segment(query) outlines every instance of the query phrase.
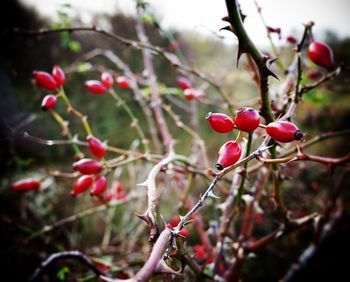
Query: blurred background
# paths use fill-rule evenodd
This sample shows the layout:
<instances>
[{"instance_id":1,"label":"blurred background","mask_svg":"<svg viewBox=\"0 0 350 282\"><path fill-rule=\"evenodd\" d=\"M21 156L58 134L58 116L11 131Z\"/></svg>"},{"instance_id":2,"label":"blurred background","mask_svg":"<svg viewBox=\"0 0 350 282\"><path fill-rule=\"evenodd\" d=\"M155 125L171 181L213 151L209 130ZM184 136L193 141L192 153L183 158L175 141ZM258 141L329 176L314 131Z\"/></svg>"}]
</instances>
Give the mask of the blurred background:
<instances>
[{"instance_id":1,"label":"blurred background","mask_svg":"<svg viewBox=\"0 0 350 282\"><path fill-rule=\"evenodd\" d=\"M69 195L72 179L48 178L42 193L16 194L8 188L14 180L29 176L42 177L49 170L71 171L72 154L70 146L45 146L23 138L23 132L45 139L61 139L59 126L40 109L43 92L32 81L32 70L50 71L54 64L60 65L67 73L66 90L73 104L87 115L95 133L99 138L124 149L139 148L136 131L127 129L124 124L129 124L129 118L106 97L96 97L88 94L83 85L87 79L98 79L101 70L109 70L121 75L123 73L102 56L86 60L84 56L95 49L111 50L126 62L134 73L142 77L144 69L141 52L121 45L99 34L91 32L55 33L43 36L29 36L12 33L13 28L28 29L53 28L95 25L126 38L137 40L135 29L135 2L131 0L117 1L65 1L11 0L1 9L0 82L0 196L1 262L5 277L12 277L12 281L25 281L43 258L50 254L61 250L78 249L95 256L102 256L113 263L122 258L123 240L131 240L140 220L134 218L128 227L128 221L134 214L143 210L144 199L128 207L122 204L112 211L118 217L111 217L104 213L91 217L87 217L39 236L33 236L35 231L86 208L94 206L89 196L73 200ZM215 78L237 107L245 105L257 108L257 89L249 71L249 66L244 58L236 68L237 41L228 31L218 31L226 24L220 19L227 14L224 1L180 1L151 0L147 14L142 17L150 42L178 55L183 62ZM299 39L303 31L302 23L311 20L315 21L314 36L328 43L334 51L336 63L342 66L342 72L338 77L306 95L296 114L295 120L307 135L312 137L324 132L349 129L350 109L349 67L350 59L350 24L345 0L327 1L321 5L319 1L265 1L257 3L262 7L262 15L269 26L281 29L281 34L271 34L271 39L280 51L280 60L286 65L291 63L294 47L286 42L287 36L292 35ZM197 104L198 120L195 126L206 143L211 164L214 165L218 148L229 139L226 135L213 135L204 118L206 113L220 111L220 98L208 84L191 77L196 88L204 89L210 103L187 102L177 88L176 79L178 74L166 61L156 56L154 62L163 100L170 104L175 100L183 106L173 108L185 122L188 115L185 109L191 109L193 103ZM319 164L298 164L286 166L286 172L294 181L286 180L286 196L289 207L304 213L319 209L321 199L334 184L337 177L330 177L328 171ZM304 246L286 240L265 251L271 259L264 261L255 260L248 268L265 262L265 270L260 267L251 281L275 281L283 273L290 262L295 260ZM253 0L241 5L246 18L247 30L265 53L271 53L271 46L266 35L266 30ZM350 151L347 137L326 141L309 149L309 153L332 157L339 157ZM150 167L145 164L134 167L128 167L116 173L128 193L135 188L135 184L142 181ZM191 137L182 131L167 117L171 131L178 141L176 148L177 152L186 155L191 154ZM129 90L119 90L120 94L139 118L142 127L147 128L142 115ZM136 255L133 260L137 268L147 255L145 245L133 242ZM65 280L69 275L64 272L74 272L74 266L68 265L53 270L55 281ZM106 217L113 222L114 228L110 233L109 247L103 251L97 249L106 236ZM208 217L208 223L219 215L214 203L210 202L203 212ZM164 196L163 213L168 219L173 214L171 198ZM194 183L194 194L198 196L205 182L199 180ZM82 129L77 121L71 120L72 131L82 134ZM278 87L279 81L270 79L271 88ZM303 83L313 82L305 73L303 77ZM196 242L196 234L188 240L190 245ZM315 66L305 62L310 70L318 70ZM139 238L146 242L148 237L146 233ZM288 248L288 255L280 254L284 248ZM63 111L63 105L59 105L58 111ZM271 220L267 228L275 225ZM143 90L147 96L147 86Z\"/></svg>"}]
</instances>

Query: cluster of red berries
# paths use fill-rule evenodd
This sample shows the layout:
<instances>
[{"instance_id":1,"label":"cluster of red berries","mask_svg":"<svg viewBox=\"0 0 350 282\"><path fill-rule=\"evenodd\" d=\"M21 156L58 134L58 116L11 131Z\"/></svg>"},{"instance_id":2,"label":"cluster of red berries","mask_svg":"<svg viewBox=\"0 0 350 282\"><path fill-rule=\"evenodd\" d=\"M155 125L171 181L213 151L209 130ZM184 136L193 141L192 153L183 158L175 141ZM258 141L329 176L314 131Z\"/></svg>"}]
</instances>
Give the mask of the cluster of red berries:
<instances>
[{"instance_id":1,"label":"cluster of red berries","mask_svg":"<svg viewBox=\"0 0 350 282\"><path fill-rule=\"evenodd\" d=\"M219 133L226 133L231 132L235 127L241 131L252 133L260 126L260 115L256 110L246 107L241 107L236 112L236 116L234 120L226 114L220 113L207 113L206 119L213 130ZM295 140L299 140L303 137L303 133L293 123L285 121L277 121L269 123L266 127L266 133L275 140L282 143L291 142ZM242 150L240 144L236 141L229 141L222 145L218 154L218 159L216 165L217 170L221 170L236 163L240 158Z\"/></svg>"},{"instance_id":2,"label":"cluster of red berries","mask_svg":"<svg viewBox=\"0 0 350 282\"><path fill-rule=\"evenodd\" d=\"M93 94L102 95L100 94L105 94L108 90L108 89L112 88L114 84L114 80L112 75L108 72L103 72L101 75L101 81L97 80L89 80L85 82L85 86L87 90ZM123 89L129 89L130 87L130 81L124 76L118 76L116 80L118 86Z\"/></svg>"},{"instance_id":3,"label":"cluster of red berries","mask_svg":"<svg viewBox=\"0 0 350 282\"><path fill-rule=\"evenodd\" d=\"M103 175L96 176L95 178L91 175L95 175L101 172L104 166L99 162L95 160L85 158L73 163L73 170L80 172L84 176L79 177L75 183L71 192L72 195L75 196L87 190L92 187L91 191L91 195L99 195L106 191L107 185L107 181L105 176ZM97 138L93 136L87 136L87 140L89 148L91 152L95 157L100 159L105 157L105 145L102 141Z\"/></svg>"},{"instance_id":4,"label":"cluster of red berries","mask_svg":"<svg viewBox=\"0 0 350 282\"><path fill-rule=\"evenodd\" d=\"M52 70L52 74L42 71L34 71L33 73L33 77L37 85L47 90L57 92L58 88L64 86L65 80L65 74L63 70L59 66L55 65ZM57 103L57 99L56 95L50 94L48 95L47 95L43 98L41 106L43 110L49 110L55 107Z\"/></svg>"},{"instance_id":5,"label":"cluster of red berries","mask_svg":"<svg viewBox=\"0 0 350 282\"><path fill-rule=\"evenodd\" d=\"M177 83L179 88L180 88L185 91L183 92L184 98L190 101L195 100L195 99L199 101L204 101L206 97L206 95L203 90L195 89L193 88L191 83L187 78L183 77L178 77L176 80Z\"/></svg>"}]
</instances>

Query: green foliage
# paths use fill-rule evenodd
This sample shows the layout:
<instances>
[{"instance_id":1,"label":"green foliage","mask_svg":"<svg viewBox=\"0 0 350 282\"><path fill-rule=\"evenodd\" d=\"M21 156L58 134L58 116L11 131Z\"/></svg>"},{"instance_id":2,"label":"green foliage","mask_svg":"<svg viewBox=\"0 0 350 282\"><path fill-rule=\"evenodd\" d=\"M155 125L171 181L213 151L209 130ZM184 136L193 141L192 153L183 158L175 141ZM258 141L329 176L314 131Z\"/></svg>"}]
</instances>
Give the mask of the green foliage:
<instances>
[{"instance_id":1,"label":"green foliage","mask_svg":"<svg viewBox=\"0 0 350 282\"><path fill-rule=\"evenodd\" d=\"M325 105L323 106L329 105L331 101L329 97L329 92L324 90L318 89L313 89L307 93L303 98L306 101L316 104Z\"/></svg>"},{"instance_id":2,"label":"green foliage","mask_svg":"<svg viewBox=\"0 0 350 282\"><path fill-rule=\"evenodd\" d=\"M69 268L66 266L62 268L57 272L57 274L56 275L58 279L62 281L66 281L67 277L70 273L71 272Z\"/></svg>"}]
</instances>

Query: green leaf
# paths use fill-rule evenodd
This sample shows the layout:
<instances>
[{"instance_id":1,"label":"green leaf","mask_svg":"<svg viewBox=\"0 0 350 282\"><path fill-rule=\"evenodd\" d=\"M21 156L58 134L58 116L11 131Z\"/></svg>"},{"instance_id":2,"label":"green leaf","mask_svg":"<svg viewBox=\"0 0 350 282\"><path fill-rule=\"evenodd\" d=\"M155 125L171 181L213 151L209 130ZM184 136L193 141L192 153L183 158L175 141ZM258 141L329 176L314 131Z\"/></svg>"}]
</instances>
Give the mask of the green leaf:
<instances>
[{"instance_id":1,"label":"green leaf","mask_svg":"<svg viewBox=\"0 0 350 282\"><path fill-rule=\"evenodd\" d=\"M56 273L58 279L62 281L65 281L67 276L70 272L70 269L69 268L65 266L66 267L61 268L57 273L57 275Z\"/></svg>"},{"instance_id":2,"label":"green leaf","mask_svg":"<svg viewBox=\"0 0 350 282\"><path fill-rule=\"evenodd\" d=\"M79 63L77 67L77 71L80 72L84 72L88 71L92 68L92 64L87 62L82 62L84 63Z\"/></svg>"},{"instance_id":3,"label":"green leaf","mask_svg":"<svg viewBox=\"0 0 350 282\"><path fill-rule=\"evenodd\" d=\"M330 103L330 99L328 93L319 89L312 89L312 90L305 94L303 97L304 100L310 102L314 104L327 105Z\"/></svg>"},{"instance_id":4,"label":"green leaf","mask_svg":"<svg viewBox=\"0 0 350 282\"><path fill-rule=\"evenodd\" d=\"M70 36L68 32L62 32L60 33L61 39L61 46L64 48L69 48L70 40Z\"/></svg>"},{"instance_id":5,"label":"green leaf","mask_svg":"<svg viewBox=\"0 0 350 282\"><path fill-rule=\"evenodd\" d=\"M77 53L79 53L81 50L81 46L79 42L74 40L71 40L69 43L69 48L72 52Z\"/></svg>"},{"instance_id":6,"label":"green leaf","mask_svg":"<svg viewBox=\"0 0 350 282\"><path fill-rule=\"evenodd\" d=\"M62 7L66 8L70 8L73 6L69 3L65 3L61 5L63 6Z\"/></svg>"},{"instance_id":7,"label":"green leaf","mask_svg":"<svg viewBox=\"0 0 350 282\"><path fill-rule=\"evenodd\" d=\"M154 20L152 16L150 15L143 15L142 17L141 15L141 20L145 25L149 25L153 24Z\"/></svg>"},{"instance_id":8,"label":"green leaf","mask_svg":"<svg viewBox=\"0 0 350 282\"><path fill-rule=\"evenodd\" d=\"M62 27L61 23L57 22L55 22L51 24L51 29L56 30L56 29L60 29Z\"/></svg>"}]
</instances>

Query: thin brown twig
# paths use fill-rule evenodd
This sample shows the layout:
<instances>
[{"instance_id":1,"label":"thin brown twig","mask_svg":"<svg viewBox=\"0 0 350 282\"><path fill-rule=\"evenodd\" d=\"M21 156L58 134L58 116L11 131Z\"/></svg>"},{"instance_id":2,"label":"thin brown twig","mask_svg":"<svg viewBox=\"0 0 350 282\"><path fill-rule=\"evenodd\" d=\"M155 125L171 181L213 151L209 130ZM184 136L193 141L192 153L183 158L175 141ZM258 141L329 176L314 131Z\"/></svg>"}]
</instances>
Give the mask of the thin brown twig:
<instances>
[{"instance_id":1,"label":"thin brown twig","mask_svg":"<svg viewBox=\"0 0 350 282\"><path fill-rule=\"evenodd\" d=\"M54 263L59 260L72 259L80 261L80 262L95 273L95 275L100 276L109 277L109 274L100 270L90 259L80 252L78 251L64 251L66 252L61 252L50 255L46 260L41 263L39 267L35 270L30 279L30 281L38 281L38 280L47 269Z\"/></svg>"}]
</instances>

